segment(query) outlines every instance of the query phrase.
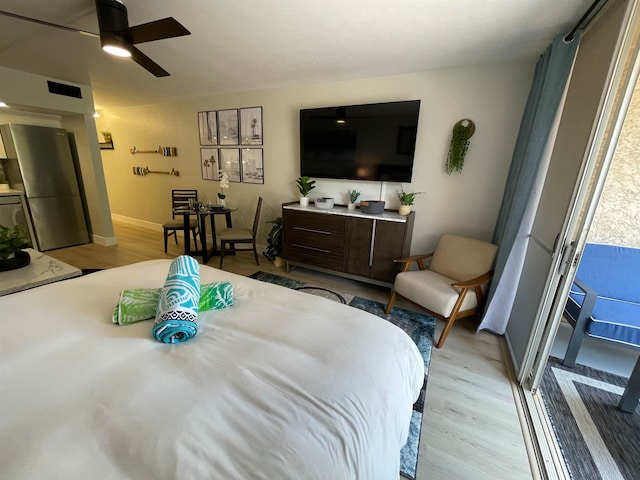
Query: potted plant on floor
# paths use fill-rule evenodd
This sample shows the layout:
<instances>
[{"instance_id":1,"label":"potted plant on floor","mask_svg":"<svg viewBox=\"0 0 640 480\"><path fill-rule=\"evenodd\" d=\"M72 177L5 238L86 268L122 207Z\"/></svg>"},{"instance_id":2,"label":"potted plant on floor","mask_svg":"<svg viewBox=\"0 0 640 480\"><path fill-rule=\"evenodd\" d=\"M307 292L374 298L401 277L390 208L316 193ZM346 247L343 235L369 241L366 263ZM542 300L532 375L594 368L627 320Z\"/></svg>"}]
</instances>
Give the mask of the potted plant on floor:
<instances>
[{"instance_id":1,"label":"potted plant on floor","mask_svg":"<svg viewBox=\"0 0 640 480\"><path fill-rule=\"evenodd\" d=\"M300 176L296 181L297 186L300 194L300 206L308 206L309 200L308 194L315 188L315 180L311 180L309 176Z\"/></svg>"},{"instance_id":2,"label":"potted plant on floor","mask_svg":"<svg viewBox=\"0 0 640 480\"><path fill-rule=\"evenodd\" d=\"M0 191L6 191L10 189L10 187L9 182L1 171L0 172Z\"/></svg>"},{"instance_id":3,"label":"potted plant on floor","mask_svg":"<svg viewBox=\"0 0 640 480\"><path fill-rule=\"evenodd\" d=\"M280 216L275 219L267 222L266 223L274 224L267 238L268 245L263 254L268 260L273 261L275 267L281 267L285 264L282 258L282 240L283 220Z\"/></svg>"},{"instance_id":4,"label":"potted plant on floor","mask_svg":"<svg viewBox=\"0 0 640 480\"><path fill-rule=\"evenodd\" d=\"M7 227L0 224L0 271L10 270L23 267L30 263L30 254L21 250L31 246L26 232L22 226Z\"/></svg>"},{"instance_id":5,"label":"potted plant on floor","mask_svg":"<svg viewBox=\"0 0 640 480\"><path fill-rule=\"evenodd\" d=\"M414 204L415 198L418 195L425 192L405 192L402 186L397 190L395 192L396 197L400 200L401 205L398 214L408 216L411 211L411 206Z\"/></svg>"}]
</instances>

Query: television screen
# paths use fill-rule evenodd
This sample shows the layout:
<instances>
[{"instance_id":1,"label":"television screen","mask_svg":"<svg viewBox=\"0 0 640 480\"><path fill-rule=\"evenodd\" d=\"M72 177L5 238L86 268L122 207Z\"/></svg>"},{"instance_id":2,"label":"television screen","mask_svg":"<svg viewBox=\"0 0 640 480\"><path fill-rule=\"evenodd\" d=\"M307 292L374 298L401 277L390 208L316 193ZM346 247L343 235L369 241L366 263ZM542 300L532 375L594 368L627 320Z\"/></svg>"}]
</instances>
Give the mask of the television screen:
<instances>
[{"instance_id":1,"label":"television screen","mask_svg":"<svg viewBox=\"0 0 640 480\"><path fill-rule=\"evenodd\" d=\"M307 109L300 110L300 175L321 178L367 180L400 182L411 182L420 104L420 100Z\"/></svg>"}]
</instances>

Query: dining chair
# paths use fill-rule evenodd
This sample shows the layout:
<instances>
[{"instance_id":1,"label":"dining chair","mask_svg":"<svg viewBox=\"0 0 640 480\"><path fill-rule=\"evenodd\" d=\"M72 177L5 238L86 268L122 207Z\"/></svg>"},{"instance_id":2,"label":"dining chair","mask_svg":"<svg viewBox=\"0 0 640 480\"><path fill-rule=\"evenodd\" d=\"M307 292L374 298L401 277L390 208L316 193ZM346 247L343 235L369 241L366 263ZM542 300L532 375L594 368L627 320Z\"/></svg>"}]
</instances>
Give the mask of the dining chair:
<instances>
[{"instance_id":1,"label":"dining chair","mask_svg":"<svg viewBox=\"0 0 640 480\"><path fill-rule=\"evenodd\" d=\"M235 228L233 227L222 230L217 236L220 241L220 268L222 268L227 246L234 245L234 251L253 251L255 259L257 265L259 265L259 259L256 246L256 239L263 198L259 196L252 227L251 229L247 228ZM251 244L251 248L238 249L236 244Z\"/></svg>"},{"instance_id":2,"label":"dining chair","mask_svg":"<svg viewBox=\"0 0 640 480\"><path fill-rule=\"evenodd\" d=\"M401 272L396 275L392 292L385 313L389 314L398 297L402 297L437 318L446 322L445 326L436 344L436 348L442 347L455 321L476 314L483 306L485 289L492 276L492 270L497 250L497 245L483 241L451 234L443 234L440 239L433 253L393 259L404 264ZM409 270L414 261L418 264L418 270ZM424 265L426 259L430 259L428 266Z\"/></svg>"},{"instance_id":3,"label":"dining chair","mask_svg":"<svg viewBox=\"0 0 640 480\"><path fill-rule=\"evenodd\" d=\"M198 202L198 194L196 189L174 189L171 194L172 214L172 220L163 224L164 240L164 250L167 254L168 240L168 236L174 236L176 244L178 244L177 231L184 232L184 218L179 214L177 220L174 210L181 207L185 208L190 206L190 200ZM190 217L188 228L193 235L194 245L197 250L197 236L199 233L199 219L197 215L194 217Z\"/></svg>"}]
</instances>

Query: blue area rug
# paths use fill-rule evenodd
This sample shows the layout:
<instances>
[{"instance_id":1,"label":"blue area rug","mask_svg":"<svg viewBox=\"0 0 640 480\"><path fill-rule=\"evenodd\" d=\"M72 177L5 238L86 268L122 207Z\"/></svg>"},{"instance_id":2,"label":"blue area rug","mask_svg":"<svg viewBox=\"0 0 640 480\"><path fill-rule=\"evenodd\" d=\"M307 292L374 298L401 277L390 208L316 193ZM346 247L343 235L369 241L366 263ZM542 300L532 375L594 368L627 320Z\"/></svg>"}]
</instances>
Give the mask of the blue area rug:
<instances>
[{"instance_id":1,"label":"blue area rug","mask_svg":"<svg viewBox=\"0 0 640 480\"><path fill-rule=\"evenodd\" d=\"M297 280L259 271L249 276L251 278L320 296L366 311L389 321L404 330L413 340L416 344L423 357L425 366L425 380L418 399L414 404L409 436L407 442L400 452L400 473L404 478L415 479L417 466L420 435L424 405L426 383L432 348L436 320L431 316L394 307L389 315L384 312L386 305L368 299L330 290L320 286L306 284Z\"/></svg>"}]
</instances>

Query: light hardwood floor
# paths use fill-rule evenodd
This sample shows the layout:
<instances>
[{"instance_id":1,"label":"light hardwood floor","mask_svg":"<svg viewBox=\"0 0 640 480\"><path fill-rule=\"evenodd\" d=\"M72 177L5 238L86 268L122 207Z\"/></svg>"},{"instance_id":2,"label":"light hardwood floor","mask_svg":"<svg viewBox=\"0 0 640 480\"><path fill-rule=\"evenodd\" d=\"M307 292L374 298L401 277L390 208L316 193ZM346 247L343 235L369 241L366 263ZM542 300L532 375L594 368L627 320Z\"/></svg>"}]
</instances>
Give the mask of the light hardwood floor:
<instances>
[{"instance_id":1,"label":"light hardwood floor","mask_svg":"<svg viewBox=\"0 0 640 480\"><path fill-rule=\"evenodd\" d=\"M433 350L427 384L425 413L423 421L417 476L417 480L467 480L514 480L534 478L529 462L512 390L512 383L506 362L502 338L486 332L475 333L474 320L462 320L455 325L443 348ZM80 268L110 268L150 259L173 258L182 253L181 246L170 243L168 255L163 252L162 232L114 221L118 246L108 247L91 244L51 251L46 254ZM235 256L225 257L224 270L244 275L260 270L326 286L330 288L386 303L389 293L388 289L300 268L293 269L287 274L282 268L276 268L262 256L258 267L251 252L240 252ZM214 257L207 264L218 268L219 257ZM441 332L443 322L438 322L436 336ZM409 305L397 303L398 307L413 308Z\"/></svg>"}]
</instances>

